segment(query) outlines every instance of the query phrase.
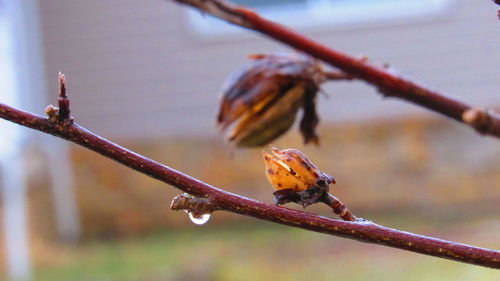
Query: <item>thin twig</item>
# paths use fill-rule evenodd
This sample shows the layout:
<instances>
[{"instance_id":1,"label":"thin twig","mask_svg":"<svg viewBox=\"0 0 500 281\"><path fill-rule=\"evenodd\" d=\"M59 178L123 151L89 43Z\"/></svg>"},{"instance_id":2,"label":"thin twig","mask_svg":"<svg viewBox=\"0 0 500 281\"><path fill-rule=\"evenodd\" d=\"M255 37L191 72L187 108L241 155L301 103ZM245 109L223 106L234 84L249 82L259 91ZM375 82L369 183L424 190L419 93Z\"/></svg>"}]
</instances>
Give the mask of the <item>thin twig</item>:
<instances>
[{"instance_id":1,"label":"thin twig","mask_svg":"<svg viewBox=\"0 0 500 281\"><path fill-rule=\"evenodd\" d=\"M330 81L341 80L352 80L356 78L353 76L342 71L329 71L323 73L326 80Z\"/></svg>"},{"instance_id":2,"label":"thin twig","mask_svg":"<svg viewBox=\"0 0 500 281\"><path fill-rule=\"evenodd\" d=\"M58 118L59 122L62 122L69 119L70 117L70 104L66 94L65 75L60 72L59 73L58 77L59 85L59 89L58 106L59 104Z\"/></svg>"},{"instance_id":3,"label":"thin twig","mask_svg":"<svg viewBox=\"0 0 500 281\"><path fill-rule=\"evenodd\" d=\"M489 121L481 124L464 122L462 118L464 112L471 109L469 105L452 99L441 94L409 80L372 65L316 42L281 25L263 18L255 12L244 7L234 5L218 0L174 0L177 2L189 5L201 11L232 23L261 33L321 60L353 76L363 80L375 86L384 96L400 98L414 103L463 123L467 124L482 134L500 137L500 118L496 115L491 114L484 109L482 113L488 116Z\"/></svg>"},{"instance_id":4,"label":"thin twig","mask_svg":"<svg viewBox=\"0 0 500 281\"><path fill-rule=\"evenodd\" d=\"M220 210L220 207L214 201L207 198L201 198L192 196L186 193L175 196L171 202L170 209L173 210L185 210L191 212L196 218L204 214L209 214L217 210Z\"/></svg>"},{"instance_id":5,"label":"thin twig","mask_svg":"<svg viewBox=\"0 0 500 281\"><path fill-rule=\"evenodd\" d=\"M336 197L328 193L327 193L323 201L326 204L331 207L333 212L341 217L343 220L348 221L356 221L357 219L350 211L344 203L342 202Z\"/></svg>"},{"instance_id":6,"label":"thin twig","mask_svg":"<svg viewBox=\"0 0 500 281\"><path fill-rule=\"evenodd\" d=\"M207 198L216 208L260 219L309 230L361 241L383 245L410 251L472 264L496 268L500 268L500 251L476 247L449 241L419 235L388 228L369 222L352 222L337 220L261 202L224 191L122 147L94 134L75 123L65 126L46 118L5 105L0 102L0 118L49 134L62 138L94 151L104 156L168 184L172 185L185 192L198 197Z\"/></svg>"}]
</instances>

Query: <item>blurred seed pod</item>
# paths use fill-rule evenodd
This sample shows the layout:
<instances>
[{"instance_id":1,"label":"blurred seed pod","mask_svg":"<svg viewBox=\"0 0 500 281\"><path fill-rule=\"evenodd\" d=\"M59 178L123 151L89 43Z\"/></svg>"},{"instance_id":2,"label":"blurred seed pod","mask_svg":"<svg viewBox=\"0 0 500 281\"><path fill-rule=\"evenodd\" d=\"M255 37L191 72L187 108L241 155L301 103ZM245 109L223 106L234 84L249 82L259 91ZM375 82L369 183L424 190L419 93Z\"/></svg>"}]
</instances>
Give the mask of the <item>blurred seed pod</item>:
<instances>
[{"instance_id":1,"label":"blurred seed pod","mask_svg":"<svg viewBox=\"0 0 500 281\"><path fill-rule=\"evenodd\" d=\"M318 143L318 137L315 132L319 119L317 115L315 102L320 83L324 81L324 76L319 62L310 57L295 53L285 54L255 55L250 56L252 61L229 78L225 85L217 119L217 123L221 130L227 129L230 125L234 125L227 136L228 140L237 146L248 147L265 145L282 135L292 127L299 109L303 109L302 119L300 123L300 130L305 143Z\"/></svg>"}]
</instances>

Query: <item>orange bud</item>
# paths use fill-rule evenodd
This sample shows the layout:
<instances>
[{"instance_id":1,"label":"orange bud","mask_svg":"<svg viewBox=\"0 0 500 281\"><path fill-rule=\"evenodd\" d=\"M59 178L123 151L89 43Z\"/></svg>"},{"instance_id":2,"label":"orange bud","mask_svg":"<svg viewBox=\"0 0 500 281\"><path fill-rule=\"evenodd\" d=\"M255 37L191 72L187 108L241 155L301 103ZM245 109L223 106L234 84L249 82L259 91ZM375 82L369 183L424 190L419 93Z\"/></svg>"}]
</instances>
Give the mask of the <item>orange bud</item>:
<instances>
[{"instance_id":1,"label":"orange bud","mask_svg":"<svg viewBox=\"0 0 500 281\"><path fill-rule=\"evenodd\" d=\"M317 186L324 189L328 189L328 184L335 183L333 177L322 172L300 151L296 149L286 149L282 150L272 147L270 153L263 152L263 156L265 164L267 178L275 190L288 189L292 189L296 191L302 191L312 187Z\"/></svg>"}]
</instances>

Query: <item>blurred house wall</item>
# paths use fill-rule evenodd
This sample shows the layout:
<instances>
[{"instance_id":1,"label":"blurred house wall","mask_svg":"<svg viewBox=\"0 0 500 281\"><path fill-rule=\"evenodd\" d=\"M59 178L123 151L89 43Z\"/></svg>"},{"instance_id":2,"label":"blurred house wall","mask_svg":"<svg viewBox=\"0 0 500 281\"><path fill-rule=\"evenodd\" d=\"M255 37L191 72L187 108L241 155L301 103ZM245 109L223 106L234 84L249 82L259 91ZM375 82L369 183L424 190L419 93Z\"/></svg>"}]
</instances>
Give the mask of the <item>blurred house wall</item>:
<instances>
[{"instance_id":1,"label":"blurred house wall","mask_svg":"<svg viewBox=\"0 0 500 281\"><path fill-rule=\"evenodd\" d=\"M73 112L79 123L105 136L119 139L150 138L177 135L214 135L214 118L220 87L228 74L245 63L247 54L289 50L284 46L250 32L243 31L231 36L204 36L196 33L188 23L187 8L165 0L142 1L118 0L102 1L98 0L78 1L40 0L46 63L46 72L52 94L56 93L56 77L59 70L67 74L69 91L72 101ZM445 11L433 16L337 26L329 25L299 29L304 33L325 44L354 55L367 54L372 62L378 64L389 63L406 75L457 98L479 106L489 106L500 103L498 91L500 33L494 5L490 1L454 0ZM323 120L340 122L378 117L388 118L413 113L426 114L430 113L398 101L381 101L375 90L360 83L336 83L325 87L331 98L322 101L320 107ZM306 17L296 21L308 21Z\"/></svg>"}]
</instances>

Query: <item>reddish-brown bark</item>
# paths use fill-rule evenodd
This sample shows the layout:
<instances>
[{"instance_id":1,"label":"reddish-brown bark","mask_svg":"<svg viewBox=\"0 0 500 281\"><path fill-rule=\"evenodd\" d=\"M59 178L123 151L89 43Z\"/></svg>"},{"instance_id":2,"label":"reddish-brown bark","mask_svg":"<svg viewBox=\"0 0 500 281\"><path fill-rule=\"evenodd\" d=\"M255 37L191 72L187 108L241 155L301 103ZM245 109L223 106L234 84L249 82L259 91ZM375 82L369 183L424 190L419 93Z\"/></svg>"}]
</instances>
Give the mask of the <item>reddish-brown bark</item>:
<instances>
[{"instance_id":1,"label":"reddish-brown bark","mask_svg":"<svg viewBox=\"0 0 500 281\"><path fill-rule=\"evenodd\" d=\"M189 194L208 199L214 210L219 209L295 227L361 241L378 244L467 263L495 268L500 268L500 252L495 250L481 248L392 229L364 221L351 222L332 219L300 211L272 205L247 198L221 190L120 146L92 133L84 128L72 122L58 121L55 110L49 110L50 118L46 118L13 108L0 103L0 118L49 134L62 138L87 148L140 172L171 185Z\"/></svg>"}]
</instances>

